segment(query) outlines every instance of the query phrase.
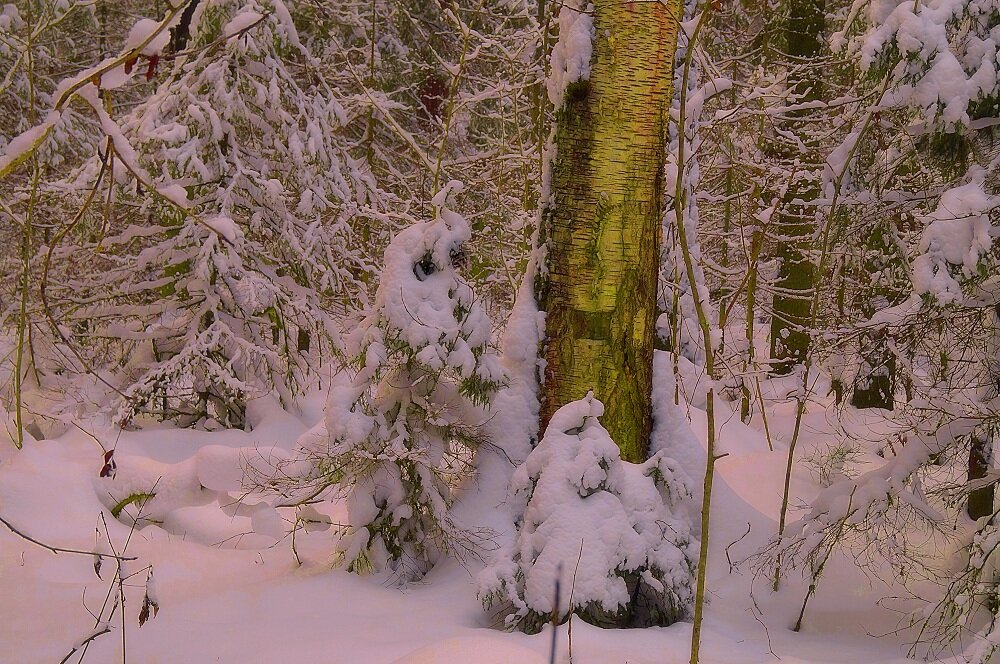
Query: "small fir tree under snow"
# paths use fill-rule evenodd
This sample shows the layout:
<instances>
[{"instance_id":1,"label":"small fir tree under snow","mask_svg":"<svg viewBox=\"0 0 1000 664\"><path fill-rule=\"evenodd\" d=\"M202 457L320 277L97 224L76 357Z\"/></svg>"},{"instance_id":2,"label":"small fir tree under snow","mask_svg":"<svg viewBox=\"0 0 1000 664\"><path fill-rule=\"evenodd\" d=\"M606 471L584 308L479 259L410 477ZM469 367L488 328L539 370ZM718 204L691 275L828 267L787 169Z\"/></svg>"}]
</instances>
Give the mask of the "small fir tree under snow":
<instances>
[{"instance_id":1,"label":"small fir tree under snow","mask_svg":"<svg viewBox=\"0 0 1000 664\"><path fill-rule=\"evenodd\" d=\"M372 308L348 341L356 346L359 371L351 384L332 389L324 422L299 441L304 453L316 461L309 481L323 488L334 485L345 492L349 520L338 543L346 568L359 573L392 569L404 579L420 577L443 552L461 553L473 550L476 534L455 524L450 509L457 488L472 472L475 451L482 439L475 422L486 422L485 408L505 377L490 347L491 323L469 286L456 272L471 231L465 218L446 207L450 193L462 191L462 183L452 180L431 201L437 212L433 220L417 223L397 234L384 253L385 266Z\"/></svg>"},{"instance_id":2,"label":"small fir tree under snow","mask_svg":"<svg viewBox=\"0 0 1000 664\"><path fill-rule=\"evenodd\" d=\"M373 215L378 192L370 173L346 153L342 126L348 119L330 90L314 81L308 70L318 65L299 38L287 7L279 0L212 0L199 3L193 13L188 51L179 55L156 91L117 126L109 117L104 124L116 139L111 174L118 185L111 199L121 204L115 214L126 223L96 232L97 241L87 248L98 273L71 280L77 291L111 293L111 302L58 314L87 320L93 338L124 339L118 419L126 422L141 412L178 414L189 423L208 416L230 426L242 426L246 400L273 392L289 407L317 351L340 351L339 331L329 312L363 298L371 267L362 250L354 249L352 225ZM100 177L98 164L89 165L75 184L84 189ZM134 173L143 173L150 181L136 183Z\"/></svg>"},{"instance_id":3,"label":"small fir tree under snow","mask_svg":"<svg viewBox=\"0 0 1000 664\"><path fill-rule=\"evenodd\" d=\"M642 626L671 624L687 615L692 597L691 586L696 554L687 521L674 514L674 504L688 491L674 462L659 451L641 465L623 462L617 446L598 420L605 406L590 393L586 398L563 406L554 414L542 440L513 475L512 490L519 533L510 548L498 553L496 560L480 577L480 596L486 606L509 604L512 610L506 621L509 626L536 633L556 612L561 623L572 613L600 626ZM554 607L557 583L560 589L558 607Z\"/></svg>"}]
</instances>

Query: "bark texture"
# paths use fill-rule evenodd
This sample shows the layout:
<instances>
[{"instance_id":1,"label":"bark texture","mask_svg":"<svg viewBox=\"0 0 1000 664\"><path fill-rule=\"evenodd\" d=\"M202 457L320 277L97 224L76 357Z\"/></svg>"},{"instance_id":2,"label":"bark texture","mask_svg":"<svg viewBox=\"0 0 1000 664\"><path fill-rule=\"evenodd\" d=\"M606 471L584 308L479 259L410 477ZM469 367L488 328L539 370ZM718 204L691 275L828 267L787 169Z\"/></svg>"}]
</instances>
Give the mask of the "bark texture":
<instances>
[{"instance_id":1,"label":"bark texture","mask_svg":"<svg viewBox=\"0 0 1000 664\"><path fill-rule=\"evenodd\" d=\"M552 171L552 198L543 218L543 236L548 248L548 275L540 289L541 302L547 313L546 367L542 414L543 430L556 408L585 396L590 389L607 406L602 422L622 450L622 458L635 462L645 459L651 426L650 400L657 277L664 182L663 171L673 66L681 8L680 0L664 2L624 2L620 0L596 0L594 17L596 33L590 78L571 84L558 115L557 152Z\"/></svg>"},{"instance_id":2,"label":"bark texture","mask_svg":"<svg viewBox=\"0 0 1000 664\"><path fill-rule=\"evenodd\" d=\"M808 173L818 171L820 159L809 135L810 111L800 110L788 114L786 130L799 136L806 148L805 153L796 155L798 175L779 211L776 227L780 237L776 252L780 267L775 291L771 329L771 349L772 371L777 374L789 374L796 365L805 363L810 341L812 291L815 280L815 267L808 254L815 225L815 207L809 203L819 194L817 183ZM804 103L822 98L820 88L820 69L809 63L822 53L825 24L826 0L790 0L785 35L785 57L791 66L790 77L794 90Z\"/></svg>"}]
</instances>

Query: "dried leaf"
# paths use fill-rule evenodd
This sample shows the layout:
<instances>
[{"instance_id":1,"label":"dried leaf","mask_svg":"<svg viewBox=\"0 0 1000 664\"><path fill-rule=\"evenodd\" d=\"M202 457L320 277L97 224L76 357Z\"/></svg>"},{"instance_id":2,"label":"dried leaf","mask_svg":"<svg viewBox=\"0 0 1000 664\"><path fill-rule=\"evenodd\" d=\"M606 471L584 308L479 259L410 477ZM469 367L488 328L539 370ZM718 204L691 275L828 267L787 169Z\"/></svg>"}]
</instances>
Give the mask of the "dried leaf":
<instances>
[{"instance_id":1,"label":"dried leaf","mask_svg":"<svg viewBox=\"0 0 1000 664\"><path fill-rule=\"evenodd\" d=\"M142 606L138 618L140 628L151 618L150 611L152 609L152 617L156 616L159 608L157 598L155 581L153 577L153 571L151 565L146 580L145 593Z\"/></svg>"},{"instance_id":2,"label":"dried leaf","mask_svg":"<svg viewBox=\"0 0 1000 664\"><path fill-rule=\"evenodd\" d=\"M114 477L117 468L116 463L113 457L114 453L114 448L105 452L103 457L104 463L100 472L100 477Z\"/></svg>"},{"instance_id":3,"label":"dried leaf","mask_svg":"<svg viewBox=\"0 0 1000 664\"><path fill-rule=\"evenodd\" d=\"M158 604L150 599L149 595L147 593L144 597L141 609L138 616L138 624L141 627L149 620L157 615L159 608Z\"/></svg>"},{"instance_id":4,"label":"dried leaf","mask_svg":"<svg viewBox=\"0 0 1000 664\"><path fill-rule=\"evenodd\" d=\"M149 618L150 616L151 603L147 593L144 597L143 603L140 611L138 615L138 623L141 628Z\"/></svg>"},{"instance_id":5,"label":"dried leaf","mask_svg":"<svg viewBox=\"0 0 1000 664\"><path fill-rule=\"evenodd\" d=\"M149 62L145 76L146 81L150 81L154 77L156 68L159 60L159 55L155 54L149 58Z\"/></svg>"}]
</instances>

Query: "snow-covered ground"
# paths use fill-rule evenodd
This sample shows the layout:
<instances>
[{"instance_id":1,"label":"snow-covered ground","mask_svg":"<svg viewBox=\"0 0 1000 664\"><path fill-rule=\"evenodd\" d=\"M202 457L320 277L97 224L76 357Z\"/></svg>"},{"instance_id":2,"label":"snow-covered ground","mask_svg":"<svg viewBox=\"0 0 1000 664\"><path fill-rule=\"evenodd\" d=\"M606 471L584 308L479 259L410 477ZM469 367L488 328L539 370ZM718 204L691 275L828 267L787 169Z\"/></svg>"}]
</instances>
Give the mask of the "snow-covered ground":
<instances>
[{"instance_id":1,"label":"snow-covered ground","mask_svg":"<svg viewBox=\"0 0 1000 664\"><path fill-rule=\"evenodd\" d=\"M193 431L157 424L126 432L85 421L55 439L27 441L20 452L10 446L0 453L0 518L48 545L92 551L105 523L115 551L137 558L126 562L126 607L114 614L112 629L91 641L83 661L96 662L127 662L479 662L549 662L551 627L534 636L505 632L477 600L475 576L483 563L446 561L419 582L398 588L387 576L360 577L332 567L333 541L331 531L296 532L295 548L303 564L297 564L289 536L291 510L279 509L282 522L250 496L240 504L240 470L275 447L286 450L320 417L322 395L315 394L295 417L266 402L250 409L251 431ZM747 565L729 566L747 558L775 534L794 401L773 401L768 415L774 452L756 426L746 427L723 404L719 417L724 457L718 462L712 515L708 606L701 660L707 664L905 662L907 632L876 638L897 628L900 615L876 604L895 590L863 576L848 558L832 560L807 610L802 633L790 632L807 588L800 578L787 578L778 594ZM94 630L114 577L114 561L104 558L99 579L91 555L54 554L3 529L0 540L0 659L5 662L57 662ZM572 620L572 660L582 664L688 662L691 623L639 630L604 630ZM139 490L144 482L156 482L156 498L143 507L143 514L160 521L132 531L128 524L136 506L126 506L117 520L110 513L122 490ZM678 435L671 444L694 478L704 450L693 449L706 430L703 411L687 408L694 436ZM803 456L832 437L833 412L815 403L806 419L801 447ZM465 519L478 512L491 527L502 508L493 494L497 483L480 482L480 496L466 496ZM140 627L137 621L151 564L158 612ZM793 505L812 496L817 487L804 467L792 480ZM115 450L116 479L99 478L104 459L98 442ZM559 662L568 661L566 624L559 628ZM337 505L320 508L337 520Z\"/></svg>"}]
</instances>

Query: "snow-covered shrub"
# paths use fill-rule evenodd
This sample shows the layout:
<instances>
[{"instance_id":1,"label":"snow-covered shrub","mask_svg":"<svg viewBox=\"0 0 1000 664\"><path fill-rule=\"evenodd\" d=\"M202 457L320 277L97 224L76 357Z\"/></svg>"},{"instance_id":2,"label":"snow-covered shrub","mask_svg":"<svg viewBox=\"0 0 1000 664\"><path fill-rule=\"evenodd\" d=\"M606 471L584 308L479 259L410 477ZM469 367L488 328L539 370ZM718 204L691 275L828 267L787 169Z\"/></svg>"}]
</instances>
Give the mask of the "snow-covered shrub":
<instances>
[{"instance_id":1,"label":"snow-covered shrub","mask_svg":"<svg viewBox=\"0 0 1000 664\"><path fill-rule=\"evenodd\" d=\"M473 423L487 420L484 410L505 377L490 347L491 324L470 287L456 272L471 232L465 219L447 207L447 196L462 189L461 182L451 181L432 200L437 212L435 219L415 224L397 234L384 253L385 265L372 308L348 341L357 349L358 372L351 384L332 389L323 423L300 440L304 453L316 462L310 480L322 487L335 485L345 493L349 520L338 545L346 568L357 573L390 568L404 578L418 578L443 553L469 551L476 534L455 524L449 509L460 482L472 473L474 454L483 437Z\"/></svg>"},{"instance_id":2,"label":"snow-covered shrub","mask_svg":"<svg viewBox=\"0 0 1000 664\"><path fill-rule=\"evenodd\" d=\"M872 4L868 15L872 27L857 46L863 68L886 80L879 106L899 116L897 121L913 125L907 133L915 138L921 161L933 156L932 181L940 195L934 210L914 213L925 226L913 265L913 291L935 305L962 304L964 289L981 281L997 260L989 254L995 233L990 217L997 205L992 189L996 134L982 120L995 117L1000 99L997 51L1000 38L1000 15L994 3L971 0L935 0L917 4L901 1ZM928 188L928 181L917 181L922 192ZM905 178L907 169L920 171L907 165L898 175ZM898 180L888 183L890 191L900 186Z\"/></svg>"},{"instance_id":3,"label":"snow-covered shrub","mask_svg":"<svg viewBox=\"0 0 1000 664\"><path fill-rule=\"evenodd\" d=\"M67 206L64 198L51 196L45 189L46 181L62 176L95 152L101 127L84 105L64 105L58 114L45 113L55 102L63 80L92 63L93 49L80 43L97 32L93 4L60 0L35 0L31 2L0 3L0 102L0 274L7 276L0 285L0 328L13 332L14 352L5 349L0 360L0 400L16 414L16 441L24 437L26 427L49 434L61 427L43 419L66 391L46 380L44 369L66 366L67 350L49 348L45 338L48 326L37 303L39 276L38 258L50 242L54 230L73 216L77 209ZM25 152L39 138L45 138L32 148L34 159L24 159ZM45 396L42 387L53 391Z\"/></svg>"},{"instance_id":4,"label":"snow-covered shrub","mask_svg":"<svg viewBox=\"0 0 1000 664\"><path fill-rule=\"evenodd\" d=\"M480 596L487 608L495 604L512 606L506 624L534 633L557 612L560 622L573 613L600 626L640 626L669 624L686 616L692 599L691 583L697 551L686 520L674 514L674 505L688 491L674 462L660 451L640 465L621 461L619 449L599 421L605 406L591 395L561 407L553 416L543 439L514 474L512 486L519 532L511 547L499 552L493 564L480 575ZM554 606L557 582L560 588L558 608Z\"/></svg>"},{"instance_id":5,"label":"snow-covered shrub","mask_svg":"<svg viewBox=\"0 0 1000 664\"><path fill-rule=\"evenodd\" d=\"M772 538L767 547L754 556L754 566L771 578L785 570L800 569L809 580L809 590L805 599L806 604L816 591L831 556L839 549L853 554L856 564L877 576L889 568L905 583L928 578L927 546L945 526L954 530L951 519L943 510L940 483L936 487L930 470L938 459L941 464L958 440L968 437L977 425L976 419L958 416L953 405L943 398L927 402L912 422L898 424L908 430L906 439L881 450L882 461L859 476L835 479L808 502L809 508L797 519L788 524L783 533ZM795 631L801 626L805 608L804 604ZM928 616L918 616L920 623Z\"/></svg>"},{"instance_id":6,"label":"snow-covered shrub","mask_svg":"<svg viewBox=\"0 0 1000 664\"><path fill-rule=\"evenodd\" d=\"M190 41L152 95L121 121L110 172L115 180L113 217L93 219L95 241L84 245L100 273L76 282L86 290L102 292L99 304L57 313L86 321L90 338L124 340L118 418L126 422L142 411L193 421L207 416L229 425L242 426L245 400L273 391L288 407L314 357L340 353L339 333L329 312L365 299L365 281L373 269L352 235L352 223L373 215L378 192L368 171L348 155L341 126L349 120L330 89L307 71L319 65L303 45L282 0L204 0L193 11ZM99 164L92 164L74 185L85 190L98 178ZM146 172L151 182L135 182L136 169Z\"/></svg>"},{"instance_id":7,"label":"snow-covered shrub","mask_svg":"<svg viewBox=\"0 0 1000 664\"><path fill-rule=\"evenodd\" d=\"M1000 573L998 573L996 552L1000 542L1000 529L988 520L983 520L973 535L967 547L962 551L961 568L952 570L954 576L941 600L918 613L914 622L923 622L921 635L925 640L927 654L931 656L943 655L954 648L954 643L961 643L971 635L977 637L964 647L962 662L969 664L989 664L1000 647L1000 623L997 618L1000 605Z\"/></svg>"},{"instance_id":8,"label":"snow-covered shrub","mask_svg":"<svg viewBox=\"0 0 1000 664\"><path fill-rule=\"evenodd\" d=\"M994 3L975 0L934 0L918 3L899 1L871 3L869 18L874 28L867 36L860 53L862 67L891 75L895 84L887 101L893 105L907 105L918 111L931 125L949 132L966 131L972 118L993 114L997 104L997 29L1000 24L1000 15Z\"/></svg>"},{"instance_id":9,"label":"snow-covered shrub","mask_svg":"<svg viewBox=\"0 0 1000 664\"><path fill-rule=\"evenodd\" d=\"M992 362L993 308L996 302L995 192L995 134L985 120L995 116L1000 90L996 73L1000 16L994 3L971 0L930 0L918 3L892 0L867 4L856 20L867 27L850 41L878 102L866 110L878 121L857 126L827 160L826 192L834 191L836 173L850 173L838 186L845 200L872 201L849 211L867 242L855 246L854 266L845 271L847 300L862 322L846 329L844 349L856 342L859 358L853 405L895 408L882 415L894 430L893 442L883 445L866 473L835 479L809 502L809 509L770 544L768 564L802 568L810 580L809 599L835 550L856 554L859 565L882 574L891 569L903 584L927 577L929 544L940 531L971 530L961 508L973 492L992 483L992 469L971 451L969 441L996 417ZM990 611L989 589L967 593L952 586L940 606L912 615L923 631L917 638L951 649L953 638L987 634L965 617ZM970 565L954 573L962 585L980 575L974 547ZM895 386L902 383L906 400L900 399ZM957 555L970 560L967 547ZM942 536L941 548L953 548Z\"/></svg>"},{"instance_id":10,"label":"snow-covered shrub","mask_svg":"<svg viewBox=\"0 0 1000 664\"><path fill-rule=\"evenodd\" d=\"M441 185L457 177L468 187L454 209L469 219L474 235L466 247L470 262L463 275L475 288L487 312L497 321L506 318L530 247L540 174L539 134L546 134L543 96L532 92L543 82L547 50L541 46L536 0L512 0L499 3L463 0L445 3L368 0L361 2L295 2L294 17L314 53L323 60L323 76L343 95L346 112L367 120L354 125L355 139L380 186L397 197L390 207L396 228L375 228L370 241L380 257L393 232L430 214L429 200Z\"/></svg>"},{"instance_id":11,"label":"snow-covered shrub","mask_svg":"<svg viewBox=\"0 0 1000 664\"><path fill-rule=\"evenodd\" d=\"M915 293L931 297L942 305L963 301L963 286L986 274L987 266L991 263L989 255L994 234L998 231L991 224L990 213L997 205L997 199L984 192L982 182L972 182L949 189L944 192L935 210L923 218L925 227L919 248L920 253L913 263L913 285Z\"/></svg>"},{"instance_id":12,"label":"snow-covered shrub","mask_svg":"<svg viewBox=\"0 0 1000 664\"><path fill-rule=\"evenodd\" d=\"M61 79L67 72L82 69L90 54L88 50L79 48L75 40L100 28L95 24L94 12L82 4L55 0L37 0L30 5L23 3L5 3L0 6L0 71L4 72L0 88L0 153L4 152L13 138L30 129L38 119L38 110L51 105ZM54 171L91 151L95 134L93 121L78 109L67 107L62 112L49 138L39 149L40 161Z\"/></svg>"}]
</instances>

